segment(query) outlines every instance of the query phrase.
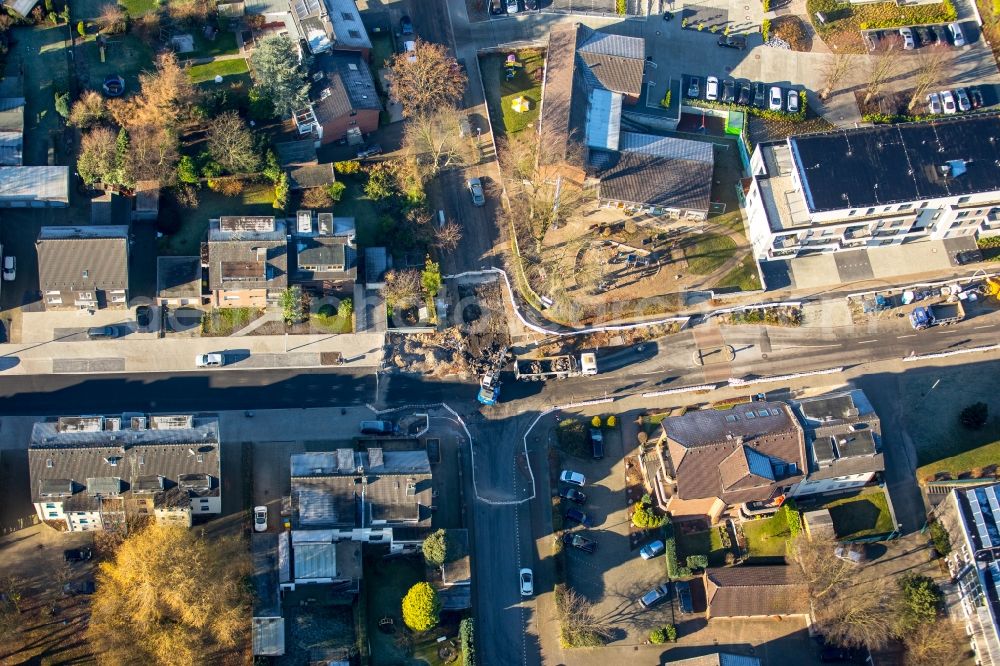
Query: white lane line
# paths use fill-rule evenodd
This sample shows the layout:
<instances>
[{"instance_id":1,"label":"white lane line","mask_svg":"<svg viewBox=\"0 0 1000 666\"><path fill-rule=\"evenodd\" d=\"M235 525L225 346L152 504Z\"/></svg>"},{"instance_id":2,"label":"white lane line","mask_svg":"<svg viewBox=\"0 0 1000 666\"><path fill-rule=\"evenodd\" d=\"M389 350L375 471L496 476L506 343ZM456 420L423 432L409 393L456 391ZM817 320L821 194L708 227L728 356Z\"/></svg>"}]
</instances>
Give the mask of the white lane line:
<instances>
[{"instance_id":1,"label":"white lane line","mask_svg":"<svg viewBox=\"0 0 1000 666\"><path fill-rule=\"evenodd\" d=\"M975 331L976 330L989 328L993 328L997 325L996 324L992 324L988 325L983 325L975 327L973 327Z\"/></svg>"},{"instance_id":2,"label":"white lane line","mask_svg":"<svg viewBox=\"0 0 1000 666\"><path fill-rule=\"evenodd\" d=\"M916 334L908 334L910 335L905 335L897 336L897 339L902 339L906 338L915 337L918 335Z\"/></svg>"},{"instance_id":3,"label":"white lane line","mask_svg":"<svg viewBox=\"0 0 1000 666\"><path fill-rule=\"evenodd\" d=\"M855 344L857 344L861 345L862 344L868 344L878 342L878 340L868 340L866 341L860 341Z\"/></svg>"},{"instance_id":4,"label":"white lane line","mask_svg":"<svg viewBox=\"0 0 1000 666\"><path fill-rule=\"evenodd\" d=\"M780 349L796 349L803 348L812 349L829 348L842 347L842 342L837 344L811 345L798 345L784 346L778 348Z\"/></svg>"}]
</instances>

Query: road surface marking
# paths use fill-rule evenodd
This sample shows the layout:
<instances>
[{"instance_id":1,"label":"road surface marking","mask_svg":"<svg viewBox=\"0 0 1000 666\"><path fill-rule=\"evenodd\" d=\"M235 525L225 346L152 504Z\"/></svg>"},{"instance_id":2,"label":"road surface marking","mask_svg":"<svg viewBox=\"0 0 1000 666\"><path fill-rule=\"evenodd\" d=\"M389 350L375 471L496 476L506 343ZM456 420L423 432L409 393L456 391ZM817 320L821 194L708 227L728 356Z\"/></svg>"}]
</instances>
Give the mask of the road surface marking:
<instances>
[{"instance_id":1,"label":"road surface marking","mask_svg":"<svg viewBox=\"0 0 1000 666\"><path fill-rule=\"evenodd\" d=\"M795 345L783 347L787 349L796 348L828 348L841 347L843 343L836 343L838 344L815 345Z\"/></svg>"},{"instance_id":2,"label":"road surface marking","mask_svg":"<svg viewBox=\"0 0 1000 666\"><path fill-rule=\"evenodd\" d=\"M917 334L908 334L910 335L905 335L897 336L897 339L901 339L913 337L916 337Z\"/></svg>"},{"instance_id":3,"label":"road surface marking","mask_svg":"<svg viewBox=\"0 0 1000 666\"><path fill-rule=\"evenodd\" d=\"M974 327L974 330L990 328L992 328L996 326L996 324L993 324L989 325L985 325Z\"/></svg>"},{"instance_id":4,"label":"road surface marking","mask_svg":"<svg viewBox=\"0 0 1000 666\"><path fill-rule=\"evenodd\" d=\"M878 340L876 340L872 339L874 340L860 341L855 344L868 344L878 342Z\"/></svg>"}]
</instances>

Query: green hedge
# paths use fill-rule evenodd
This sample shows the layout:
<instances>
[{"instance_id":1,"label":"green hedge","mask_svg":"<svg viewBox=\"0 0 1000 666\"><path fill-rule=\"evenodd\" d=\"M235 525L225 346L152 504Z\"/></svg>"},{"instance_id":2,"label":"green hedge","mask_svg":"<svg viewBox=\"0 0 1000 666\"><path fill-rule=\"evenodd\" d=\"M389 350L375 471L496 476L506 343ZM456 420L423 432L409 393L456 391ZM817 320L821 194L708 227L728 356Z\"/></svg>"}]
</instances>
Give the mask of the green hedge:
<instances>
[{"instance_id":1,"label":"green hedge","mask_svg":"<svg viewBox=\"0 0 1000 666\"><path fill-rule=\"evenodd\" d=\"M690 569L679 564L678 560L676 539L672 523L668 520L663 529L663 538L665 546L665 558L668 578L673 579L677 579L689 577L692 574Z\"/></svg>"},{"instance_id":2,"label":"green hedge","mask_svg":"<svg viewBox=\"0 0 1000 666\"><path fill-rule=\"evenodd\" d=\"M769 109L760 109L754 106L744 106L734 103L726 103L697 99L685 99L684 104L694 107L745 111L751 115L770 120L787 120L798 122L805 120L807 111L807 96L805 91L799 91L799 111L793 115L783 111L773 111Z\"/></svg>"},{"instance_id":3,"label":"green hedge","mask_svg":"<svg viewBox=\"0 0 1000 666\"><path fill-rule=\"evenodd\" d=\"M475 666L476 662L474 640L474 627L472 618L465 618L460 622L459 633L463 659L463 666Z\"/></svg>"}]
</instances>

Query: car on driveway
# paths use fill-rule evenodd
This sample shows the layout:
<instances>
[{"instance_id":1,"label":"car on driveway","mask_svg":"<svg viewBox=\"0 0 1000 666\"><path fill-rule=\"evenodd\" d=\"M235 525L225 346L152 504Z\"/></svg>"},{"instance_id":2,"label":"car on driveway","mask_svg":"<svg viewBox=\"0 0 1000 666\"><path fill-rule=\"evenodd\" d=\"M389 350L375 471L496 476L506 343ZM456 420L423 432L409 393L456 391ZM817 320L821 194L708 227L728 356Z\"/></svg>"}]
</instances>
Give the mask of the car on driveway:
<instances>
[{"instance_id":1,"label":"car on driveway","mask_svg":"<svg viewBox=\"0 0 1000 666\"><path fill-rule=\"evenodd\" d=\"M671 589L669 583L655 587L640 598L638 603L643 608L648 609L666 601L671 598Z\"/></svg>"},{"instance_id":2,"label":"car on driveway","mask_svg":"<svg viewBox=\"0 0 1000 666\"><path fill-rule=\"evenodd\" d=\"M665 545L663 541L659 540L656 540L644 546L640 549L641 558L646 560L651 559L665 552Z\"/></svg>"},{"instance_id":3,"label":"car on driveway","mask_svg":"<svg viewBox=\"0 0 1000 666\"><path fill-rule=\"evenodd\" d=\"M364 147L357 152L357 159L364 159L383 153L381 146L378 144L372 144Z\"/></svg>"},{"instance_id":4,"label":"car on driveway","mask_svg":"<svg viewBox=\"0 0 1000 666\"><path fill-rule=\"evenodd\" d=\"M769 102L769 109L773 111L782 111L782 93L781 88L777 86L770 87Z\"/></svg>"},{"instance_id":5,"label":"car on driveway","mask_svg":"<svg viewBox=\"0 0 1000 666\"><path fill-rule=\"evenodd\" d=\"M721 101L725 103L732 103L735 99L735 81L732 79L725 79L723 82Z\"/></svg>"},{"instance_id":6,"label":"car on driveway","mask_svg":"<svg viewBox=\"0 0 1000 666\"><path fill-rule=\"evenodd\" d=\"M570 546L591 554L595 552L597 548L597 544L596 541L587 538L576 532L567 532L563 534L563 543L568 546Z\"/></svg>"},{"instance_id":7,"label":"car on driveway","mask_svg":"<svg viewBox=\"0 0 1000 666\"><path fill-rule=\"evenodd\" d=\"M948 25L948 30L951 36L954 46L959 47L966 45L965 37L959 22L954 22Z\"/></svg>"},{"instance_id":8,"label":"car on driveway","mask_svg":"<svg viewBox=\"0 0 1000 666\"><path fill-rule=\"evenodd\" d=\"M763 109L766 103L766 94L765 85L760 82L754 83L754 95L753 104L755 107Z\"/></svg>"},{"instance_id":9,"label":"car on driveway","mask_svg":"<svg viewBox=\"0 0 1000 666\"><path fill-rule=\"evenodd\" d=\"M78 562L90 560L92 557L92 549L88 548L75 548L64 550L64 558L66 562Z\"/></svg>"},{"instance_id":10,"label":"car on driveway","mask_svg":"<svg viewBox=\"0 0 1000 666\"><path fill-rule=\"evenodd\" d=\"M744 50L746 47L746 37L743 35L724 35L719 38L717 44L721 47Z\"/></svg>"},{"instance_id":11,"label":"car on driveway","mask_svg":"<svg viewBox=\"0 0 1000 666\"><path fill-rule=\"evenodd\" d=\"M945 90L940 93L941 100L944 113L949 115L957 113L957 108L954 96L950 90Z\"/></svg>"},{"instance_id":12,"label":"car on driveway","mask_svg":"<svg viewBox=\"0 0 1000 666\"><path fill-rule=\"evenodd\" d=\"M927 95L928 109L928 113L935 115L941 114L943 110L942 107L940 95L935 92Z\"/></svg>"},{"instance_id":13,"label":"car on driveway","mask_svg":"<svg viewBox=\"0 0 1000 666\"><path fill-rule=\"evenodd\" d=\"M903 40L903 46L904 50L915 50L916 44L912 30L908 27L899 28L899 33Z\"/></svg>"},{"instance_id":14,"label":"car on driveway","mask_svg":"<svg viewBox=\"0 0 1000 666\"><path fill-rule=\"evenodd\" d=\"M875 31L862 31L862 35L865 43L869 51L875 51L881 41L881 39Z\"/></svg>"},{"instance_id":15,"label":"car on driveway","mask_svg":"<svg viewBox=\"0 0 1000 666\"><path fill-rule=\"evenodd\" d=\"M145 329L149 327L151 320L151 310L150 306L138 306L136 310L136 322L139 329Z\"/></svg>"},{"instance_id":16,"label":"car on driveway","mask_svg":"<svg viewBox=\"0 0 1000 666\"><path fill-rule=\"evenodd\" d=\"M533 574L531 568L522 568L519 572L520 593L522 597L529 597L533 595Z\"/></svg>"},{"instance_id":17,"label":"car on driveway","mask_svg":"<svg viewBox=\"0 0 1000 666\"><path fill-rule=\"evenodd\" d=\"M508 14L515 14L519 12L518 0L506 0L506 9Z\"/></svg>"},{"instance_id":18,"label":"car on driveway","mask_svg":"<svg viewBox=\"0 0 1000 666\"><path fill-rule=\"evenodd\" d=\"M912 29L914 34L916 45L919 46L924 45L924 46L933 44L934 40L933 34L926 26L916 26Z\"/></svg>"},{"instance_id":19,"label":"car on driveway","mask_svg":"<svg viewBox=\"0 0 1000 666\"><path fill-rule=\"evenodd\" d=\"M592 450L592 455L593 459L598 460L603 459L604 453L603 432L598 428L590 428L589 434Z\"/></svg>"},{"instance_id":20,"label":"car on driveway","mask_svg":"<svg viewBox=\"0 0 1000 666\"><path fill-rule=\"evenodd\" d=\"M12 255L3 257L3 269L2 276L4 281L14 281L16 277L16 257Z\"/></svg>"},{"instance_id":21,"label":"car on driveway","mask_svg":"<svg viewBox=\"0 0 1000 666\"><path fill-rule=\"evenodd\" d=\"M930 29L934 36L936 43L943 45L948 45L948 33L944 26L939 25L935 25L930 27Z\"/></svg>"},{"instance_id":22,"label":"car on driveway","mask_svg":"<svg viewBox=\"0 0 1000 666\"><path fill-rule=\"evenodd\" d=\"M119 333L118 329L114 326L103 326L99 327L92 327L87 329L87 337L91 340L112 339L118 337Z\"/></svg>"},{"instance_id":23,"label":"car on driveway","mask_svg":"<svg viewBox=\"0 0 1000 666\"><path fill-rule=\"evenodd\" d=\"M481 207L485 205L485 197L481 179L477 177L468 179L467 185L470 192L473 204L478 207Z\"/></svg>"},{"instance_id":24,"label":"car on driveway","mask_svg":"<svg viewBox=\"0 0 1000 666\"><path fill-rule=\"evenodd\" d=\"M687 93L688 98L695 99L699 98L700 94L700 81L699 77L690 77Z\"/></svg>"},{"instance_id":25,"label":"car on driveway","mask_svg":"<svg viewBox=\"0 0 1000 666\"><path fill-rule=\"evenodd\" d=\"M692 613L694 612L690 588L690 583L686 581L678 581L674 583L678 597L680 609L682 613Z\"/></svg>"},{"instance_id":26,"label":"car on driveway","mask_svg":"<svg viewBox=\"0 0 1000 666\"><path fill-rule=\"evenodd\" d=\"M268 512L266 506L261 505L254 507L254 530L258 532L267 532L267 517Z\"/></svg>"},{"instance_id":27,"label":"car on driveway","mask_svg":"<svg viewBox=\"0 0 1000 666\"><path fill-rule=\"evenodd\" d=\"M799 109L799 92L794 89L788 90L787 99L787 109L788 113L798 113Z\"/></svg>"},{"instance_id":28,"label":"car on driveway","mask_svg":"<svg viewBox=\"0 0 1000 666\"><path fill-rule=\"evenodd\" d=\"M737 99L737 104L744 106L749 106L751 102L752 96L751 86L749 82L741 82L739 85L739 91Z\"/></svg>"},{"instance_id":29,"label":"car on driveway","mask_svg":"<svg viewBox=\"0 0 1000 666\"><path fill-rule=\"evenodd\" d=\"M977 109L983 106L983 98L982 93L980 88L976 87L968 88L968 92L973 109Z\"/></svg>"},{"instance_id":30,"label":"car on driveway","mask_svg":"<svg viewBox=\"0 0 1000 666\"><path fill-rule=\"evenodd\" d=\"M414 29L412 21L408 15L403 15L400 20L400 31L401 35L405 36L414 35Z\"/></svg>"},{"instance_id":31,"label":"car on driveway","mask_svg":"<svg viewBox=\"0 0 1000 666\"><path fill-rule=\"evenodd\" d=\"M63 587L63 596L89 595L94 594L95 590L95 584L93 580L85 580L83 581L73 581L65 583Z\"/></svg>"},{"instance_id":32,"label":"car on driveway","mask_svg":"<svg viewBox=\"0 0 1000 666\"><path fill-rule=\"evenodd\" d=\"M958 109L962 112L966 112L972 110L972 105L965 89L963 88L957 88L954 92Z\"/></svg>"},{"instance_id":33,"label":"car on driveway","mask_svg":"<svg viewBox=\"0 0 1000 666\"><path fill-rule=\"evenodd\" d=\"M566 511L565 516L565 520L577 523L585 527L589 528L593 527L593 522L589 515L579 509L571 508Z\"/></svg>"},{"instance_id":34,"label":"car on driveway","mask_svg":"<svg viewBox=\"0 0 1000 666\"><path fill-rule=\"evenodd\" d=\"M575 488L569 487L562 487L559 492L560 497L567 500L581 505L585 503L587 499L586 494Z\"/></svg>"},{"instance_id":35,"label":"car on driveway","mask_svg":"<svg viewBox=\"0 0 1000 666\"><path fill-rule=\"evenodd\" d=\"M584 475L578 472L575 472L571 470L563 470L560 475L559 480L564 483L582 487L586 484L586 479Z\"/></svg>"},{"instance_id":36,"label":"car on driveway","mask_svg":"<svg viewBox=\"0 0 1000 666\"><path fill-rule=\"evenodd\" d=\"M223 353L214 352L216 353L211 353L196 355L195 362L196 367L218 367L223 366L225 361Z\"/></svg>"},{"instance_id":37,"label":"car on driveway","mask_svg":"<svg viewBox=\"0 0 1000 666\"><path fill-rule=\"evenodd\" d=\"M717 101L719 93L719 83L717 77L709 76L706 81L706 100L711 101Z\"/></svg>"}]
</instances>

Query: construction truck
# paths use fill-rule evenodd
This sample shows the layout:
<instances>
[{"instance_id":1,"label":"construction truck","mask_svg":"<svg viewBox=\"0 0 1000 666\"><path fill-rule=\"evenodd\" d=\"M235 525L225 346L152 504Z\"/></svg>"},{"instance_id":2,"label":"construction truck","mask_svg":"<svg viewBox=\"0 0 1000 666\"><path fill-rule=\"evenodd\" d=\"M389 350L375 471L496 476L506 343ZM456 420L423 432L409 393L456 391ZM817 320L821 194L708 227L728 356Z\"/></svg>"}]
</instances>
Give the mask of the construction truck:
<instances>
[{"instance_id":1,"label":"construction truck","mask_svg":"<svg viewBox=\"0 0 1000 666\"><path fill-rule=\"evenodd\" d=\"M937 325L949 325L961 321L966 314L960 300L952 303L940 303L928 306L921 306L914 309L909 317L911 325L915 330L922 330Z\"/></svg>"},{"instance_id":2,"label":"construction truck","mask_svg":"<svg viewBox=\"0 0 1000 666\"><path fill-rule=\"evenodd\" d=\"M538 381L544 381L550 379L559 379L583 375L597 375L596 353L581 353L579 359L572 355L563 355L551 357L531 358L518 358L515 362L515 372L517 380Z\"/></svg>"},{"instance_id":3,"label":"construction truck","mask_svg":"<svg viewBox=\"0 0 1000 666\"><path fill-rule=\"evenodd\" d=\"M479 392L477 396L477 401L484 405L494 405L498 402L500 391L499 372L492 371L487 373L482 377Z\"/></svg>"}]
</instances>

